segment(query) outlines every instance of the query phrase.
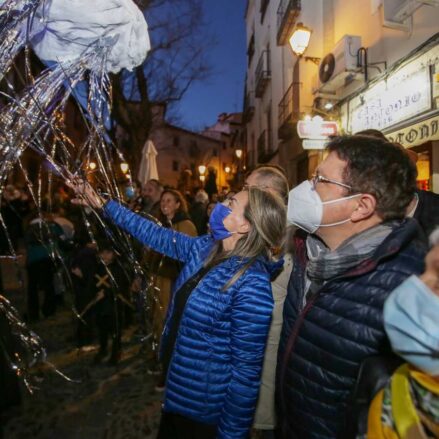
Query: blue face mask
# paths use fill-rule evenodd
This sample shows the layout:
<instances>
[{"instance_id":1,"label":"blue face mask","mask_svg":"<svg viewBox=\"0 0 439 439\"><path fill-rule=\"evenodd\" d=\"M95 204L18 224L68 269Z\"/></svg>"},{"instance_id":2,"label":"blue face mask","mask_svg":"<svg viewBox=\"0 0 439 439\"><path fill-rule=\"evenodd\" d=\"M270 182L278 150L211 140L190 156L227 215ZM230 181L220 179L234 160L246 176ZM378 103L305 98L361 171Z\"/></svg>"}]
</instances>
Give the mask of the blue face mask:
<instances>
[{"instance_id":1,"label":"blue face mask","mask_svg":"<svg viewBox=\"0 0 439 439\"><path fill-rule=\"evenodd\" d=\"M439 297L432 293L426 285L417 276L411 276L392 292L386 301L384 308L384 322L386 332L391 342L393 350L407 361L421 370L434 376L439 376Z\"/></svg>"},{"instance_id":2,"label":"blue face mask","mask_svg":"<svg viewBox=\"0 0 439 439\"><path fill-rule=\"evenodd\" d=\"M131 199L134 198L135 194L134 188L131 186L127 186L125 189L125 195L127 199Z\"/></svg>"},{"instance_id":3,"label":"blue face mask","mask_svg":"<svg viewBox=\"0 0 439 439\"><path fill-rule=\"evenodd\" d=\"M217 203L211 213L209 220L209 224L212 236L217 241L225 239L231 236L233 233L226 229L224 225L224 219L233 211L228 207L221 203Z\"/></svg>"}]
</instances>

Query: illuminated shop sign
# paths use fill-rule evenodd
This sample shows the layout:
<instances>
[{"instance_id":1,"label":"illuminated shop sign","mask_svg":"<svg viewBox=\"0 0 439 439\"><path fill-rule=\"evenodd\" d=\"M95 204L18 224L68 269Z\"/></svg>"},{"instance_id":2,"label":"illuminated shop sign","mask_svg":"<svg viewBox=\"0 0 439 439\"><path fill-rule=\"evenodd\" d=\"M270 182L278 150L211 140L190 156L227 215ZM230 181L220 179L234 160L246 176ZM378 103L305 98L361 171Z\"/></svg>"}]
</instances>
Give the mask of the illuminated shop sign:
<instances>
[{"instance_id":1,"label":"illuminated shop sign","mask_svg":"<svg viewBox=\"0 0 439 439\"><path fill-rule=\"evenodd\" d=\"M313 116L315 117L306 120L302 120L298 121L297 126L297 131L300 138L305 139L326 139L331 136L337 135L338 131L338 124L334 121L327 121L323 120L320 116Z\"/></svg>"},{"instance_id":2,"label":"illuminated shop sign","mask_svg":"<svg viewBox=\"0 0 439 439\"><path fill-rule=\"evenodd\" d=\"M343 126L347 132L354 133L367 129L374 129L383 130L432 109L430 72L427 66L416 63L411 63L385 79L375 84L364 92L349 101L345 109L345 114L343 118Z\"/></svg>"},{"instance_id":3,"label":"illuminated shop sign","mask_svg":"<svg viewBox=\"0 0 439 439\"><path fill-rule=\"evenodd\" d=\"M386 134L386 136L390 141L399 143L407 147L411 147L422 144L428 141L439 140L439 114L426 120L402 129Z\"/></svg>"}]
</instances>

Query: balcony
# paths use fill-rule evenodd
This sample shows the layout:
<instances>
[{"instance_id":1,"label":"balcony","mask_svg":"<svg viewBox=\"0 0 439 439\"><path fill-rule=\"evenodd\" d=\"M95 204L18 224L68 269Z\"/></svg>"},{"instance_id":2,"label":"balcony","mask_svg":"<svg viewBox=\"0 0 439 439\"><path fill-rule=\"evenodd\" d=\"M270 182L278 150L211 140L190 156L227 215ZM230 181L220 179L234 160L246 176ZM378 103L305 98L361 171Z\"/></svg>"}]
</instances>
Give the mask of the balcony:
<instances>
[{"instance_id":1,"label":"balcony","mask_svg":"<svg viewBox=\"0 0 439 439\"><path fill-rule=\"evenodd\" d=\"M251 121L254 115L255 110L254 101L254 93L250 92L248 92L245 96L244 100L243 119L243 123L247 123Z\"/></svg>"},{"instance_id":2,"label":"balcony","mask_svg":"<svg viewBox=\"0 0 439 439\"><path fill-rule=\"evenodd\" d=\"M267 49L262 52L260 57L258 63L255 73L256 85L255 96L260 99L263 95L270 79L271 79L270 60L270 51Z\"/></svg>"},{"instance_id":3,"label":"balcony","mask_svg":"<svg viewBox=\"0 0 439 439\"><path fill-rule=\"evenodd\" d=\"M287 90L279 103L278 108L278 137L283 140L287 140L293 136L294 132L294 123L297 122L299 115L299 88L300 84L293 82Z\"/></svg>"},{"instance_id":4,"label":"balcony","mask_svg":"<svg viewBox=\"0 0 439 439\"><path fill-rule=\"evenodd\" d=\"M248 64L249 67L251 63L255 52L255 35L253 34L250 39L249 42L247 50Z\"/></svg>"},{"instance_id":5,"label":"balcony","mask_svg":"<svg viewBox=\"0 0 439 439\"><path fill-rule=\"evenodd\" d=\"M272 142L271 130L264 130L260 135L258 139L257 143L258 163L265 163L269 161L273 157L274 153L273 149Z\"/></svg>"},{"instance_id":6,"label":"balcony","mask_svg":"<svg viewBox=\"0 0 439 439\"><path fill-rule=\"evenodd\" d=\"M265 16L269 3L270 0L261 0L260 9L261 18L260 19L261 24L263 24Z\"/></svg>"},{"instance_id":7,"label":"balcony","mask_svg":"<svg viewBox=\"0 0 439 439\"><path fill-rule=\"evenodd\" d=\"M278 8L277 15L277 44L280 46L286 45L292 33L297 19L300 13L301 9L301 0L281 0Z\"/></svg>"}]
</instances>

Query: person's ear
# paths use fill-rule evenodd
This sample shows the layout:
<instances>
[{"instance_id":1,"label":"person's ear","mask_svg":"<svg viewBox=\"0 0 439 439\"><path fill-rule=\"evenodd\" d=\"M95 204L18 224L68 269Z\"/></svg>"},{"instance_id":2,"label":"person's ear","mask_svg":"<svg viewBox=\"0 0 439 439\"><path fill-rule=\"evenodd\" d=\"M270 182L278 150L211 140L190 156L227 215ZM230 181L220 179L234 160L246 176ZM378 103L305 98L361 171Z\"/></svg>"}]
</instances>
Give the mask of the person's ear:
<instances>
[{"instance_id":1,"label":"person's ear","mask_svg":"<svg viewBox=\"0 0 439 439\"><path fill-rule=\"evenodd\" d=\"M374 215L376 210L376 206L377 202L374 196L370 194L363 194L356 199L357 207L352 214L351 217L352 222L357 222L368 219Z\"/></svg>"}]
</instances>

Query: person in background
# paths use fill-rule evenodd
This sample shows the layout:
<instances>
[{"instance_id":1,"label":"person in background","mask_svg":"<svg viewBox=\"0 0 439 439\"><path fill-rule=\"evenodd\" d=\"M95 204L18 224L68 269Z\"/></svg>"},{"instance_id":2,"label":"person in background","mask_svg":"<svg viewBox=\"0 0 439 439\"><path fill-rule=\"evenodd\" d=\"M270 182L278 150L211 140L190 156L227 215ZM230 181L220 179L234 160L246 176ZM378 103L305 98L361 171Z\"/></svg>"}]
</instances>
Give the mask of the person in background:
<instances>
[{"instance_id":1,"label":"person in background","mask_svg":"<svg viewBox=\"0 0 439 439\"><path fill-rule=\"evenodd\" d=\"M158 338L162 332L164 322L171 297L172 285L178 276L181 269L180 263L174 259L170 258L164 257L155 253L156 259L150 268L156 273L155 287L159 288L159 304L154 312L156 333ZM167 189L162 192L160 203L161 214L159 219L163 226L174 230L185 235L193 237L197 236L197 231L195 225L190 219L186 202L181 193L173 189Z\"/></svg>"},{"instance_id":2,"label":"person in background","mask_svg":"<svg viewBox=\"0 0 439 439\"><path fill-rule=\"evenodd\" d=\"M151 215L157 219L160 215L160 201L164 188L162 184L158 180L154 179L150 179L145 185L142 189L142 194L143 202L142 206L139 210L142 214L147 215Z\"/></svg>"},{"instance_id":3,"label":"person in background","mask_svg":"<svg viewBox=\"0 0 439 439\"><path fill-rule=\"evenodd\" d=\"M126 203L133 209L137 206L140 200L139 201L140 192L139 183L135 181L127 181L124 186L123 189L123 198Z\"/></svg>"},{"instance_id":4,"label":"person in background","mask_svg":"<svg viewBox=\"0 0 439 439\"><path fill-rule=\"evenodd\" d=\"M387 299L384 308L384 326L394 351L408 362L398 368L387 384L375 397L369 409L367 437L371 439L414 439L439 438L439 230L432 237L433 247L426 257L426 269L419 277L411 276L395 289Z\"/></svg>"},{"instance_id":5,"label":"person in background","mask_svg":"<svg viewBox=\"0 0 439 439\"><path fill-rule=\"evenodd\" d=\"M425 235L425 240L432 233L435 228L439 226L439 195L430 191L426 191L421 189L416 189L413 197L407 209L407 216L415 218L419 223ZM364 135L387 140L383 133L377 130L371 129L356 133L359 135ZM402 145L398 144L408 155L416 167L418 159L418 154L412 149L406 148Z\"/></svg>"},{"instance_id":6,"label":"person in background","mask_svg":"<svg viewBox=\"0 0 439 439\"><path fill-rule=\"evenodd\" d=\"M276 398L280 438L331 439L344 436L348 400L356 382L361 363L369 357L391 352L383 323L383 305L390 293L408 277L422 272L425 249L420 228L417 222L404 216L416 188L416 168L408 157L398 146L370 136L343 136L332 139L327 146L327 156L317 168L313 178L298 185L289 193L288 220L309 234L296 236L293 270L284 307L284 318L277 367Z\"/></svg>"},{"instance_id":7,"label":"person in background","mask_svg":"<svg viewBox=\"0 0 439 439\"><path fill-rule=\"evenodd\" d=\"M270 282L270 275L273 265L271 249L281 246L285 233L285 207L282 200L269 192L252 187L237 194L225 204L217 204L210 218L212 234L194 238L160 226L131 212L113 200L105 204L86 182L72 182L72 186L80 198L97 208L103 208L106 216L146 245L179 260L185 266L175 284L172 303L163 334L162 357L167 378L162 417L158 435L158 439L187 439L246 438L249 434L256 404L265 345L273 306Z\"/></svg>"},{"instance_id":8,"label":"person in background","mask_svg":"<svg viewBox=\"0 0 439 439\"><path fill-rule=\"evenodd\" d=\"M56 299L54 285L55 266L54 261L59 252L59 242L63 233L62 228L53 221L52 215L46 212L42 212L41 217L37 216L30 222L25 234L26 258L26 265L28 282L28 297L27 304L29 321L35 321L39 319L40 315L39 289L44 290L44 299L42 307L42 312L45 317L52 316L56 310Z\"/></svg>"},{"instance_id":9,"label":"person in background","mask_svg":"<svg viewBox=\"0 0 439 439\"><path fill-rule=\"evenodd\" d=\"M192 221L196 227L199 236L203 235L207 233L207 228L208 218L206 209L209 202L209 198L207 193L203 189L199 189L195 194L194 201L191 206L189 213Z\"/></svg>"},{"instance_id":10,"label":"person in background","mask_svg":"<svg viewBox=\"0 0 439 439\"><path fill-rule=\"evenodd\" d=\"M97 365L107 356L108 342L111 337L112 343L111 354L108 361L109 365L116 365L119 361L121 357L121 342L123 323L123 307L127 302L127 298L129 291L129 285L127 277L123 270L120 261L117 260L114 248L110 246L100 246L98 254L98 262L93 277L92 287L94 294L96 319L99 336L99 350L94 360Z\"/></svg>"},{"instance_id":11,"label":"person in background","mask_svg":"<svg viewBox=\"0 0 439 439\"><path fill-rule=\"evenodd\" d=\"M153 281L151 291L155 298L152 309L153 320L152 329L155 343L160 344L161 336L171 297L172 287L181 270L181 264L176 260L152 250L146 253L145 260L148 272ZM167 189L162 192L160 203L161 212L157 220L166 228L172 229L182 234L194 237L198 235L195 225L190 221L186 202L181 193L173 189ZM152 364L148 371L149 373L159 375L156 390L161 392L164 388L165 378L161 370L161 366ZM155 357L153 362L158 361Z\"/></svg>"},{"instance_id":12,"label":"person in background","mask_svg":"<svg viewBox=\"0 0 439 439\"><path fill-rule=\"evenodd\" d=\"M275 375L279 342L283 319L282 316L284 303L287 292L287 286L293 265L292 254L290 246L292 238L287 234L285 253L282 261L281 254L276 255L281 265L271 282L274 305L271 323L265 351L260 391L253 426L258 432L261 439L269 439L274 438L274 430L276 425L275 406ZM263 165L252 171L246 178L245 187L256 187L270 192L279 196L282 200L287 201L289 188L286 176L281 168L269 165Z\"/></svg>"},{"instance_id":13,"label":"person in background","mask_svg":"<svg viewBox=\"0 0 439 439\"><path fill-rule=\"evenodd\" d=\"M95 326L95 309L92 307L85 308L91 303L95 296L95 292L93 286L95 281L94 276L96 272L98 263L96 243L91 241L88 235L73 254L71 262L71 276L75 301L76 312L82 317L77 322L77 331L76 335L77 343L77 347L81 349L93 343L93 334Z\"/></svg>"},{"instance_id":14,"label":"person in background","mask_svg":"<svg viewBox=\"0 0 439 439\"><path fill-rule=\"evenodd\" d=\"M416 189L415 195L407 209L407 216L415 218L419 223L427 238L439 225L439 195L430 191L420 189ZM414 151L406 148L406 151L413 162L416 166L418 159L418 154Z\"/></svg>"},{"instance_id":15,"label":"person in background","mask_svg":"<svg viewBox=\"0 0 439 439\"><path fill-rule=\"evenodd\" d=\"M5 226L5 230L0 224L0 250L2 254L10 254L10 244L15 251L17 251L19 245L19 241L23 238L23 218L28 213L27 204L22 199L22 192L13 185L7 185L1 197L1 203L0 207L1 211L1 216Z\"/></svg>"}]
</instances>

